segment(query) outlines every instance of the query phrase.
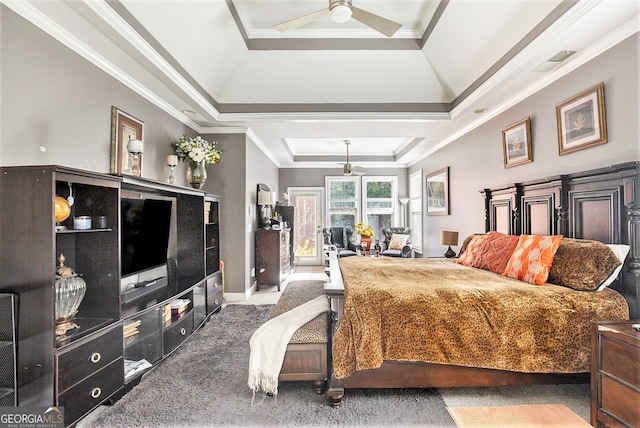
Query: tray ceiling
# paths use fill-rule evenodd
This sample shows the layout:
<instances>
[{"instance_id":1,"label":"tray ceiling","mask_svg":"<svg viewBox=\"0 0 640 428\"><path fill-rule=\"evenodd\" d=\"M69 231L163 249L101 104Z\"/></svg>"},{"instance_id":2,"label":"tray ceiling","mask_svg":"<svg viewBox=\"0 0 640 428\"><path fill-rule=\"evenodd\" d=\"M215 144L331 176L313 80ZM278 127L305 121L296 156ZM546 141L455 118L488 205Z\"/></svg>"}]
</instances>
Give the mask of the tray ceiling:
<instances>
[{"instance_id":1,"label":"tray ceiling","mask_svg":"<svg viewBox=\"0 0 640 428\"><path fill-rule=\"evenodd\" d=\"M344 139L351 139L350 159L362 166L389 167L409 166L638 31L638 3L634 0L569 1L551 0L435 0L354 0L352 5L403 25L390 39L354 19L337 24L327 15L283 34L272 26L327 7L328 0L103 0L67 1L3 1L11 8L198 132L246 132L279 167L337 167L344 156ZM562 51L576 52L563 62L546 61Z\"/></svg>"}]
</instances>

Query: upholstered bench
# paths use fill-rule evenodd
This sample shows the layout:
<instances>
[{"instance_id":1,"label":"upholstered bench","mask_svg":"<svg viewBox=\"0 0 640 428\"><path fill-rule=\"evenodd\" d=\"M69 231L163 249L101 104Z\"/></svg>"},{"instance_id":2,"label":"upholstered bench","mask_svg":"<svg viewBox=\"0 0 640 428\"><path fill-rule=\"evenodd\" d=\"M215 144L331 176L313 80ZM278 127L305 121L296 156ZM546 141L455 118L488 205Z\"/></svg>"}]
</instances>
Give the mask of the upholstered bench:
<instances>
[{"instance_id":1,"label":"upholstered bench","mask_svg":"<svg viewBox=\"0 0 640 428\"><path fill-rule=\"evenodd\" d=\"M278 381L313 381L318 394L323 394L328 376L328 356L329 320L330 314L329 312L320 315L298 329L293 335L289 342ZM321 295L325 294L323 281L293 281L288 284L270 315L271 319Z\"/></svg>"}]
</instances>

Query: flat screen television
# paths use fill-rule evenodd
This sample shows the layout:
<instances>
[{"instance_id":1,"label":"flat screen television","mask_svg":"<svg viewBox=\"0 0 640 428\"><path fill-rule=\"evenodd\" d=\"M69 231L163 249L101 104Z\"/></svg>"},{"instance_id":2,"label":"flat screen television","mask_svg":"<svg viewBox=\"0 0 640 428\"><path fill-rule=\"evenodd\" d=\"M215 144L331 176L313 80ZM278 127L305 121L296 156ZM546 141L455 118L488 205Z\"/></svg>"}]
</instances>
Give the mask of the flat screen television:
<instances>
[{"instance_id":1,"label":"flat screen television","mask_svg":"<svg viewBox=\"0 0 640 428\"><path fill-rule=\"evenodd\" d=\"M169 243L171 233L172 199L136 198L122 197L121 202L121 277L140 273L167 264Z\"/></svg>"}]
</instances>

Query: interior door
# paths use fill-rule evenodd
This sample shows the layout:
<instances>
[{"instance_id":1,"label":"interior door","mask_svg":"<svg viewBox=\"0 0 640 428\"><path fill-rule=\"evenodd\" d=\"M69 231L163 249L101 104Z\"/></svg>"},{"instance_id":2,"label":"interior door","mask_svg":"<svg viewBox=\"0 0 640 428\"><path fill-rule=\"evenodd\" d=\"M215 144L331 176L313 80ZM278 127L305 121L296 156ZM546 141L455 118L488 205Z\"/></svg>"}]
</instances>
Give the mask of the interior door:
<instances>
[{"instance_id":1,"label":"interior door","mask_svg":"<svg viewBox=\"0 0 640 428\"><path fill-rule=\"evenodd\" d=\"M324 212L324 188L320 187L289 187L288 191L290 204L294 206L295 219L293 227L295 228L293 248L297 265L323 265L322 254L323 243L322 230L323 221L322 216Z\"/></svg>"}]
</instances>

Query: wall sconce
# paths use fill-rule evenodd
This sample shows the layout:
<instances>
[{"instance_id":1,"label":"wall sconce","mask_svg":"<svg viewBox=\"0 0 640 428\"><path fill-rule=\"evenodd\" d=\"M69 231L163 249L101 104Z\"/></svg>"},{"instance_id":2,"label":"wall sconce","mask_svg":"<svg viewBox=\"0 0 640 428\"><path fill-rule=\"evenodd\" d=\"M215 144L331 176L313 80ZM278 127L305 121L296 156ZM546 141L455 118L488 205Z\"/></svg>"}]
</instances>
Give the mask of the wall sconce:
<instances>
[{"instance_id":1,"label":"wall sconce","mask_svg":"<svg viewBox=\"0 0 640 428\"><path fill-rule=\"evenodd\" d=\"M444 254L445 258L450 258L455 257L456 253L451 249L451 245L456 246L458 245L458 231L441 231L441 245L448 245L448 250Z\"/></svg>"}]
</instances>

